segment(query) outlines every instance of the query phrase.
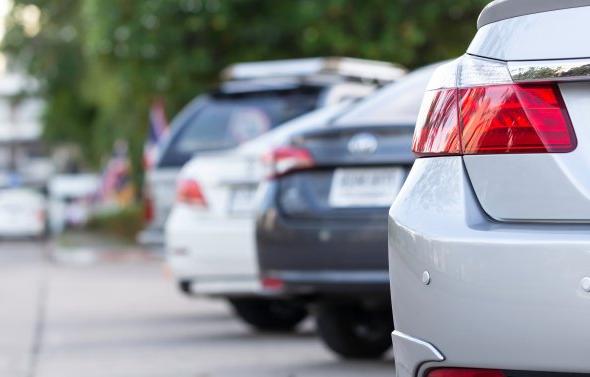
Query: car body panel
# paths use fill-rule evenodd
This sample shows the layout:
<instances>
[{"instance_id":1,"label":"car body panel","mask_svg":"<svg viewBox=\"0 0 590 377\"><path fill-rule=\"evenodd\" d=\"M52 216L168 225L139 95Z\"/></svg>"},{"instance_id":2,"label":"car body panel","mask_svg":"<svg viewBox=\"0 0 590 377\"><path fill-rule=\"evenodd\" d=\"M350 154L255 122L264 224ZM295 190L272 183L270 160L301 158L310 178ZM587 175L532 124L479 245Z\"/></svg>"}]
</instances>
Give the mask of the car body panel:
<instances>
[{"instance_id":1,"label":"car body panel","mask_svg":"<svg viewBox=\"0 0 590 377\"><path fill-rule=\"evenodd\" d=\"M276 200L281 185L275 181L265 184L265 192L257 227L258 260L263 269L262 272L265 277L277 278L284 281L290 293L304 293L322 291L332 291L344 285L365 285L366 290L374 290L378 286L383 292L387 287L387 257L385 251L386 247L387 220L385 210L380 217L375 210L364 209L363 213L367 216L362 223L358 223L358 215L349 214L349 221L344 220L342 215L319 217L317 211L309 217L299 215L295 218L277 214ZM380 249L384 252L373 252Z\"/></svg>"},{"instance_id":2,"label":"car body panel","mask_svg":"<svg viewBox=\"0 0 590 377\"><path fill-rule=\"evenodd\" d=\"M381 209L387 207L401 187L413 161L402 161L398 164L383 162L379 165L357 164L351 163L344 157L337 168L327 167L296 172L276 181L276 190L273 196L274 200L272 204L287 223L296 227L302 224L311 226L320 225L325 221L328 226L330 221L336 226L339 222L344 225L348 222L354 224L360 221L377 222L362 225L376 225L385 219L384 213ZM364 197L367 193L363 191L351 196L346 192L339 191L337 186L347 174L350 179L362 179L365 174L377 178L383 177L388 179L382 184L387 186L387 192L369 193L374 195L368 198Z\"/></svg>"},{"instance_id":3,"label":"car body panel","mask_svg":"<svg viewBox=\"0 0 590 377\"><path fill-rule=\"evenodd\" d=\"M469 46L467 52L474 55L507 61L586 58L590 56L590 46L583 41L583 36L590 32L590 25L587 21L590 16L590 7L578 7L520 16L489 24L480 28Z\"/></svg>"},{"instance_id":4,"label":"car body panel","mask_svg":"<svg viewBox=\"0 0 590 377\"><path fill-rule=\"evenodd\" d=\"M247 219L226 219L204 218L199 214L199 210L195 210L184 204L177 204L170 217L168 227L173 229L174 233L167 238L167 248L173 259L176 254L186 255L186 266L181 258L172 260L172 267L179 277L184 278L232 275L256 275L255 260L250 254L253 249L253 223Z\"/></svg>"},{"instance_id":5,"label":"car body panel","mask_svg":"<svg viewBox=\"0 0 590 377\"><path fill-rule=\"evenodd\" d=\"M464 156L465 165L478 199L487 214L495 219L503 221L584 222L590 221L590 176L587 171L590 164L590 128L586 126L590 121L590 83L580 82L578 83L561 83L560 87L571 119L574 126L577 140L577 148L569 153L516 154Z\"/></svg>"},{"instance_id":6,"label":"car body panel","mask_svg":"<svg viewBox=\"0 0 590 377\"><path fill-rule=\"evenodd\" d=\"M46 228L46 199L42 194L32 189L24 188L7 188L0 190L0 237L38 237L44 235Z\"/></svg>"},{"instance_id":7,"label":"car body panel","mask_svg":"<svg viewBox=\"0 0 590 377\"><path fill-rule=\"evenodd\" d=\"M586 344L590 334L586 321L590 306L590 294L581 288L581 279L590 276L590 238L588 225L532 224L501 224L490 220L480 208L470 185L461 156L418 159L390 212L389 258L392 287L392 300L396 330L434 346L446 358L436 366L468 367L573 372L590 370L590 361L586 353ZM430 278L423 279L426 271Z\"/></svg>"},{"instance_id":8,"label":"car body panel","mask_svg":"<svg viewBox=\"0 0 590 377\"><path fill-rule=\"evenodd\" d=\"M590 129L586 126L590 121L590 81L575 82L560 82L558 86L573 126L577 143L576 149L568 153L517 154L465 156L465 165L480 204L489 216L499 221L530 222L590 222L590 176L586 173L590 162ZM567 65L574 58L590 56L590 51L585 43L580 43L581 29L589 27L587 20L590 15L590 6L527 15L497 22L481 28L469 49L469 53L494 59L514 61L529 59L551 66ZM590 78L579 76L577 80Z\"/></svg>"},{"instance_id":9,"label":"car body panel","mask_svg":"<svg viewBox=\"0 0 590 377\"><path fill-rule=\"evenodd\" d=\"M562 0L558 1L550 0L495 0L488 4L482 11L478 19L477 26L480 28L488 24L511 18L538 13L585 6L590 6L590 1L586 0Z\"/></svg>"},{"instance_id":10,"label":"car body panel","mask_svg":"<svg viewBox=\"0 0 590 377\"><path fill-rule=\"evenodd\" d=\"M152 201L153 211L153 219L149 225L148 229L154 232L159 232L163 234L163 230L165 221L168 216L175 198L176 184L177 179L180 168L169 167L171 168L160 168L147 171L145 177L147 194Z\"/></svg>"}]
</instances>

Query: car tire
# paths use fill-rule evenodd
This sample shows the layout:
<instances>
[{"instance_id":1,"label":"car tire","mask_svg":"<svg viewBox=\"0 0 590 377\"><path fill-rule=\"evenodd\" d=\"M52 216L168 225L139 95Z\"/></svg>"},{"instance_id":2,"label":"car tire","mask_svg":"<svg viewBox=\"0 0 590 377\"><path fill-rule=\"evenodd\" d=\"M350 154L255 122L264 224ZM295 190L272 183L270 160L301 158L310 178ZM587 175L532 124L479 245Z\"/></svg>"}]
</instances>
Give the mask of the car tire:
<instances>
[{"instance_id":1,"label":"car tire","mask_svg":"<svg viewBox=\"0 0 590 377\"><path fill-rule=\"evenodd\" d=\"M316 320L318 332L320 337L327 347L340 356L349 359L374 359L382 357L391 347L391 333L393 329L393 321L390 306L381 305L377 307L365 307L359 303L320 303L316 309Z\"/></svg>"},{"instance_id":2,"label":"car tire","mask_svg":"<svg viewBox=\"0 0 590 377\"><path fill-rule=\"evenodd\" d=\"M191 286L192 282L189 280L181 280L177 282L178 291L187 296L192 296Z\"/></svg>"},{"instance_id":3,"label":"car tire","mask_svg":"<svg viewBox=\"0 0 590 377\"><path fill-rule=\"evenodd\" d=\"M232 298L229 301L235 313L238 317L258 331L286 332L294 330L297 325L307 317L307 311L303 305L292 301L286 300L255 298Z\"/></svg>"}]
</instances>

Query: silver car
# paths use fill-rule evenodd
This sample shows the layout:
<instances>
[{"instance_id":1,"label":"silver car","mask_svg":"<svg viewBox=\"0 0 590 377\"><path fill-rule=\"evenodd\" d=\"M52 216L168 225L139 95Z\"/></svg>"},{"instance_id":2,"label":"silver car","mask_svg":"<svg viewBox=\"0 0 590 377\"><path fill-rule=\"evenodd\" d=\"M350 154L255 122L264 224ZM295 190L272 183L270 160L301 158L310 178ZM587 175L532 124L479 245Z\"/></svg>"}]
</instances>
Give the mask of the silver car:
<instances>
[{"instance_id":1,"label":"silver car","mask_svg":"<svg viewBox=\"0 0 590 377\"><path fill-rule=\"evenodd\" d=\"M477 34L464 56L436 71L426 93L415 133L413 149L419 157L389 213L389 257L394 323L393 343L398 377L489 377L546 375L561 376L571 373L590 373L590 202L590 43L590 0L505 0L492 2L480 15Z\"/></svg>"}]
</instances>

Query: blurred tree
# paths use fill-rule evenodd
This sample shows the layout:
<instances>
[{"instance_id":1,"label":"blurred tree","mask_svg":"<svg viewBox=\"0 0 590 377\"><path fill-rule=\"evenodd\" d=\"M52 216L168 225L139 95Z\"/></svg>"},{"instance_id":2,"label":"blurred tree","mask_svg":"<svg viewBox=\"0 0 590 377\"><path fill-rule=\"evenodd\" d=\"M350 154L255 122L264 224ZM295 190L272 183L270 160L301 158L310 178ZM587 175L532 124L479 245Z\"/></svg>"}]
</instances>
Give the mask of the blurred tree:
<instances>
[{"instance_id":1,"label":"blurred tree","mask_svg":"<svg viewBox=\"0 0 590 377\"><path fill-rule=\"evenodd\" d=\"M45 135L51 141L69 141L80 143L90 141L93 131L96 108L88 101L80 95L84 86L85 66L81 48L80 12L77 1L57 1L49 0L27 1L13 0L13 8L6 21L6 33L2 46L3 52L9 56L11 65L27 72L40 80L43 96L47 102L45 114ZM85 148L88 157L97 157L96 151Z\"/></svg>"},{"instance_id":2,"label":"blurred tree","mask_svg":"<svg viewBox=\"0 0 590 377\"><path fill-rule=\"evenodd\" d=\"M215 83L222 68L232 62L313 56L347 56L394 61L412 67L462 54L474 33L477 14L488 0L232 0L14 0L14 8L8 17L3 49L16 63L41 80L48 103L46 118L46 134L49 140L80 142L89 160L97 162L104 152L110 150L114 138L128 138L137 163L147 125L148 107L154 96L164 96L169 114L173 114L192 98ZM39 27L31 31L23 14L31 6L40 10Z\"/></svg>"}]
</instances>

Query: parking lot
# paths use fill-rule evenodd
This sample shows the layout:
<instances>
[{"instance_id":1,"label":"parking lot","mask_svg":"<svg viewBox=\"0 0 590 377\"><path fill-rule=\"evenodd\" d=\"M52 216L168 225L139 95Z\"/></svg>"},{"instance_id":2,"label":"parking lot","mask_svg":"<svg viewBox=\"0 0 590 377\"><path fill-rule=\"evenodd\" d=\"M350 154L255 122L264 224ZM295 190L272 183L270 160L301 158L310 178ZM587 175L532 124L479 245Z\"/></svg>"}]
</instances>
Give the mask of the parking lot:
<instances>
[{"instance_id":1,"label":"parking lot","mask_svg":"<svg viewBox=\"0 0 590 377\"><path fill-rule=\"evenodd\" d=\"M64 249L49 243L0 243L0 295L3 309L0 313L0 353L0 376L66 377L73 376L170 376L393 376L393 364L391 355L385 360L377 362L360 362L342 361L325 349L314 334L313 324L307 321L296 335L256 334L232 316L224 302L187 299L178 294L158 258L137 250L122 250Z\"/></svg>"}]
</instances>

